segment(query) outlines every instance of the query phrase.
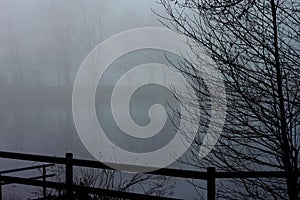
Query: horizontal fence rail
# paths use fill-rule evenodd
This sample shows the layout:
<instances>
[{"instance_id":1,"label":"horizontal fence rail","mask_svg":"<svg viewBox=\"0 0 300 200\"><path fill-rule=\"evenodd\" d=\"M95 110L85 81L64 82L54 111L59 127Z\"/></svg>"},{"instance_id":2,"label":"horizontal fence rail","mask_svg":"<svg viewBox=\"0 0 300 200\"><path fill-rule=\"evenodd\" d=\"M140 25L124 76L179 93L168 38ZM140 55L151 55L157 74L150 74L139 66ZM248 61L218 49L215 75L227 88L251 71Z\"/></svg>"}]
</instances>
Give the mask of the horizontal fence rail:
<instances>
[{"instance_id":1,"label":"horizontal fence rail","mask_svg":"<svg viewBox=\"0 0 300 200\"><path fill-rule=\"evenodd\" d=\"M0 200L2 200L2 186L14 183L16 182L5 181L4 182L2 178L3 174L6 174L18 172L22 172L35 169L42 169L42 176L37 176L26 178L29 179L33 180L38 179L43 179L43 181L46 181L47 178L53 177L56 175L54 174L47 174L46 169L46 168L55 166L55 164L53 163L51 164L47 164L31 166L28 167L16 168L8 170L4 170L0 171L0 196ZM43 198L46 199L46 191L47 189L44 185L43 187Z\"/></svg>"},{"instance_id":2,"label":"horizontal fence rail","mask_svg":"<svg viewBox=\"0 0 300 200\"><path fill-rule=\"evenodd\" d=\"M75 191L86 192L92 194L97 194L101 196L106 196L118 198L131 199L142 200L140 199L151 200L153 199L158 200L174 200L174 198L160 197L153 196L135 193L124 192L106 189L97 188L93 187L89 187L78 185L72 185L72 190ZM56 182L48 181L35 180L17 177L6 176L2 176L0 180L7 182L12 182L26 185L37 186L44 186L48 188L61 189L66 189L64 190L70 189L68 185L64 183L60 183Z\"/></svg>"},{"instance_id":3,"label":"horizontal fence rail","mask_svg":"<svg viewBox=\"0 0 300 200\"><path fill-rule=\"evenodd\" d=\"M207 172L194 171L190 170L167 169L163 168L164 169L159 169L155 168L138 166L133 165L119 164L115 164L109 163L109 165L105 165L104 163L97 161L88 160L82 159L77 159L73 158L69 160L66 159L66 157L45 156L43 155L29 154L9 152L0 151L0 158L3 158L21 160L30 161L43 162L59 164L71 164L74 166L93 168L115 170L115 169L108 166L112 166L115 166L119 169L124 169L125 172L129 170L125 169L145 169L145 171L151 171L146 174L160 175L183 178L189 178L207 180Z\"/></svg>"},{"instance_id":4,"label":"horizontal fence rail","mask_svg":"<svg viewBox=\"0 0 300 200\"><path fill-rule=\"evenodd\" d=\"M215 183L216 179L225 179L238 178L242 179L251 178L284 178L290 175L283 171L248 171L226 172L216 171L214 167L208 167L206 171L198 171L175 169L166 169L168 168L159 169L148 167L144 167L132 165L116 164L109 163L109 166L104 163L97 161L78 159L73 158L73 153L67 153L65 157L60 157L30 154L0 151L0 158L40 162L58 164L62 164L66 166L66 183L60 183L42 180L28 179L17 177L5 176L1 176L1 181L10 182L35 186L45 186L51 188L58 188L65 189L69 198L72 192L78 190L96 194L101 194L101 196L106 196L129 199L173 199L175 198L158 197L141 194L124 192L112 190L76 185L73 184L73 166L103 169L116 170L110 166L114 166L119 169L124 169L124 173L129 171L126 169L143 169L150 172L145 173L149 174L165 176L183 178L187 178L203 180L207 180L207 200L215 200L216 192L216 185ZM300 177L300 172L293 174L293 176ZM13 170L5 170L9 172Z\"/></svg>"},{"instance_id":5,"label":"horizontal fence rail","mask_svg":"<svg viewBox=\"0 0 300 200\"><path fill-rule=\"evenodd\" d=\"M45 167L47 168L48 167L52 167L56 165L54 164L42 164L44 165L40 165L25 167L12 169L8 170L4 170L0 171L0 174L5 174L10 173L23 171L27 170L38 169Z\"/></svg>"}]
</instances>

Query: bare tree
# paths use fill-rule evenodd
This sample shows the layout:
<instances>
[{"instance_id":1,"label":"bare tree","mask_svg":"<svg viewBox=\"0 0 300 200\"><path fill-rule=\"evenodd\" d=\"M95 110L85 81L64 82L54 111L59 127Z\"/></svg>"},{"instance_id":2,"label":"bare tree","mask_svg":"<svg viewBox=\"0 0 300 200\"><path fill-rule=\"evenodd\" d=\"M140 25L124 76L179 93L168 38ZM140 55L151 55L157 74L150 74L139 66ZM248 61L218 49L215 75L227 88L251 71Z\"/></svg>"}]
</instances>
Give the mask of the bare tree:
<instances>
[{"instance_id":1,"label":"bare tree","mask_svg":"<svg viewBox=\"0 0 300 200\"><path fill-rule=\"evenodd\" d=\"M10 82L11 85L16 86L20 86L24 85L23 69L22 56L21 57L22 45L21 40L22 36L19 29L17 24L19 19L13 14L15 10L11 9L15 6L15 2L4 0L0 2L1 9L0 18L1 29L0 27L0 57L2 61L1 66L2 73L8 74L8 77L2 77L8 79L6 82Z\"/></svg>"},{"instance_id":2,"label":"bare tree","mask_svg":"<svg viewBox=\"0 0 300 200\"><path fill-rule=\"evenodd\" d=\"M137 192L148 195L161 196L169 197L173 195L173 190L176 184L176 182L169 177L158 176L154 175L146 174L136 174L120 172L115 170L103 170L99 169L83 168L79 167L74 169L74 184L83 186L99 188L108 189L125 192ZM100 195L83 193L76 191L75 195L77 199L109 199L117 199L110 197L104 197ZM52 172L56 174L55 179L58 182L64 182L65 178L65 171L64 166L58 166L51 169ZM52 189L48 189L47 195L50 197L56 198L64 195L65 191L61 190ZM37 188L31 192L32 195L37 197L42 196L42 192L41 188Z\"/></svg>"},{"instance_id":3,"label":"bare tree","mask_svg":"<svg viewBox=\"0 0 300 200\"><path fill-rule=\"evenodd\" d=\"M160 15L162 23L174 30L187 36L193 41L189 44L195 54L203 49L215 62L223 77L226 88L228 104L227 117L221 138L213 151L206 159L198 160L197 153L201 144L200 136L195 142L184 160L184 162L200 167L215 166L220 170L231 171L244 170L248 171L263 170L284 170L286 174L285 180L256 179L234 180L229 184L219 186L219 197L234 199L299 199L299 180L295 175L299 169L300 134L299 130L300 118L300 67L300 37L299 33L300 27L300 2L296 0L235 0L231 1L225 0L160 0L161 5L165 8L166 15ZM201 72L197 66L182 63L178 68L182 72L192 81L202 104L209 105L209 94L201 77ZM202 109L207 111L207 118L200 120L201 125L205 128L209 119L209 109L203 107Z\"/></svg>"}]
</instances>

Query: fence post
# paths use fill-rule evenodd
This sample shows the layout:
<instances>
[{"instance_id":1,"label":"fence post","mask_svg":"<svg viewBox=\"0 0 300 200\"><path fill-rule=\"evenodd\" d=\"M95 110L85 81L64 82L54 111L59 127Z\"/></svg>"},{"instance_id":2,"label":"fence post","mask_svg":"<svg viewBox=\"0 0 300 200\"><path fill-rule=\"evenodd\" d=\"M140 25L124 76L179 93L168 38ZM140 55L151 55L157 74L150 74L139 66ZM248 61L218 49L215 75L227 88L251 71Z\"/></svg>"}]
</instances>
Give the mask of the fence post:
<instances>
[{"instance_id":1,"label":"fence post","mask_svg":"<svg viewBox=\"0 0 300 200\"><path fill-rule=\"evenodd\" d=\"M2 200L2 185L1 176L1 172L0 174L0 200Z\"/></svg>"},{"instance_id":2,"label":"fence post","mask_svg":"<svg viewBox=\"0 0 300 200\"><path fill-rule=\"evenodd\" d=\"M65 156L67 161L66 166L66 170L65 179L67 187L66 193L67 199L73 199L73 192L72 188L73 182L73 167L72 163L73 155L72 153L66 153L66 155Z\"/></svg>"},{"instance_id":3,"label":"fence post","mask_svg":"<svg viewBox=\"0 0 300 200\"><path fill-rule=\"evenodd\" d=\"M215 200L216 193L215 178L215 167L208 167L207 170L207 176L208 174L207 181L207 200Z\"/></svg>"},{"instance_id":4,"label":"fence post","mask_svg":"<svg viewBox=\"0 0 300 200\"><path fill-rule=\"evenodd\" d=\"M46 182L46 168L47 167L43 166L42 171L43 181L44 185L43 186L43 198L46 199L47 193L45 182Z\"/></svg>"}]
</instances>

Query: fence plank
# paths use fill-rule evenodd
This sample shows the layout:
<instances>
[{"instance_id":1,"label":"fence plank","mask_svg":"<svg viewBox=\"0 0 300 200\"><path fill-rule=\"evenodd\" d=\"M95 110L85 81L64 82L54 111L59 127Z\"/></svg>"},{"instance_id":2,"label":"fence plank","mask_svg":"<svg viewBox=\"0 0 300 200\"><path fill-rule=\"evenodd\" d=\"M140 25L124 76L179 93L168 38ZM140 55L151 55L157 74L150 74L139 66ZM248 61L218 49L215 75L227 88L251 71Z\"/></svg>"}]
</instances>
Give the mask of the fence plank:
<instances>
[{"instance_id":1,"label":"fence plank","mask_svg":"<svg viewBox=\"0 0 300 200\"><path fill-rule=\"evenodd\" d=\"M139 200L141 199L146 200L153 200L151 199L158 200L176 200L176 198L160 197L141 194L135 193L124 192L106 189L97 188L78 185L73 185L72 190L75 191L80 191L87 192L91 194L96 194L102 196L107 196L111 197L128 199ZM22 184L42 187L40 186L45 186L48 188L61 189L65 189L65 190L69 187L64 183L60 183L49 181L36 180L17 177L7 176L1 176L2 180L6 182L13 182L18 184ZM177 200L179 200L178 197Z\"/></svg>"},{"instance_id":2,"label":"fence plank","mask_svg":"<svg viewBox=\"0 0 300 200\"><path fill-rule=\"evenodd\" d=\"M67 162L65 166L65 172L66 170L65 176L65 180L67 187L66 193L67 197L67 199L73 199L73 189L72 191L73 183L73 163L72 165L73 154L71 153L66 153L65 157L66 157Z\"/></svg>"},{"instance_id":3,"label":"fence plank","mask_svg":"<svg viewBox=\"0 0 300 200\"><path fill-rule=\"evenodd\" d=\"M216 179L215 175L216 171L214 167L208 167L207 170L208 177L207 182L207 200L215 200L216 192L215 177Z\"/></svg>"}]
</instances>

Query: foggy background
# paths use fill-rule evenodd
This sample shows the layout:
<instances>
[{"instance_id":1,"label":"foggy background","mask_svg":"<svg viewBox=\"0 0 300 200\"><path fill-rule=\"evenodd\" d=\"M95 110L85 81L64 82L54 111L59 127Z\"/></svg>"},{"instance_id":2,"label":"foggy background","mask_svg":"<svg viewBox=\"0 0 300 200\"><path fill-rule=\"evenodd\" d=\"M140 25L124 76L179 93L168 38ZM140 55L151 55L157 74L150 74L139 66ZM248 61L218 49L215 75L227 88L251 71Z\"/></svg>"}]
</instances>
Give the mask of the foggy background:
<instances>
[{"instance_id":1,"label":"foggy background","mask_svg":"<svg viewBox=\"0 0 300 200\"><path fill-rule=\"evenodd\" d=\"M157 21L157 17L150 9L161 12L160 6L153 0L142 1L138 0L56 0L0 0L0 113L0 145L1 151L10 151L62 156L67 152L72 152L76 158L93 159L82 144L76 132L72 117L72 89L77 70L85 57L97 44L112 35L128 29L151 26L163 26ZM124 58L116 64L116 69L126 64L136 65L157 59L157 54L145 51L139 59L135 60L130 55ZM179 182L174 195L187 199L192 198L191 189ZM0 159L0 169L14 168L18 166L25 166L20 162L10 161ZM22 193L19 186L6 186L12 188L4 191L22 198ZM108 106L99 104L98 108ZM110 80L105 83L110 87ZM144 103L140 102L139 106L143 107ZM27 161L26 165L31 165Z\"/></svg>"},{"instance_id":2,"label":"foggy background","mask_svg":"<svg viewBox=\"0 0 300 200\"><path fill-rule=\"evenodd\" d=\"M98 43L110 36L121 31L133 28L147 26L159 26L155 16L150 10L150 6L157 6L154 1L152 4L138 1L86 1L60 1L56 0L28 1L10 1L0 0L0 22L1 26L0 35L0 61L1 115L1 149L11 151L35 152L59 155L67 151L71 151L78 155L85 152L78 149L78 139L74 129L71 110L71 97L73 82L78 68L85 57Z\"/></svg>"}]
</instances>

